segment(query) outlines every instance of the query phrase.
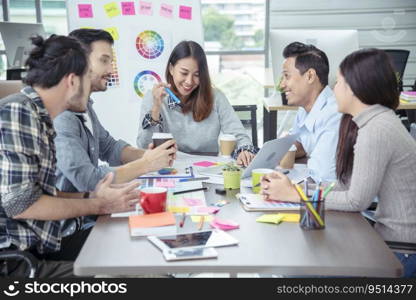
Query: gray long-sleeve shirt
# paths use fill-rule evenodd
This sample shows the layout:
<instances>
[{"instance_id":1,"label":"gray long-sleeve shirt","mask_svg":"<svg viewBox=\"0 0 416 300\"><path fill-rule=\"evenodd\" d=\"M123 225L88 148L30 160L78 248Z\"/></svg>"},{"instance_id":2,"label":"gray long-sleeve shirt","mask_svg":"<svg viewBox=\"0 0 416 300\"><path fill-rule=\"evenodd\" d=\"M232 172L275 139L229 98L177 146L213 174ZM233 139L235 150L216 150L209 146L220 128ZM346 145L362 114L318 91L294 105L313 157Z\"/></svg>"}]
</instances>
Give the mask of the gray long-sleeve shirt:
<instances>
[{"instance_id":1,"label":"gray long-sleeve shirt","mask_svg":"<svg viewBox=\"0 0 416 300\"><path fill-rule=\"evenodd\" d=\"M326 208L331 209L349 211L362 211L368 208L376 196L379 200L375 215L376 222L375 228L385 240L416 243L416 142L410 135L392 110L380 105L373 105L352 119L359 127L356 143L354 147L354 161L351 179L348 187L338 186L336 190L328 194L326 201Z\"/></svg>"},{"instance_id":2,"label":"gray long-sleeve shirt","mask_svg":"<svg viewBox=\"0 0 416 300\"><path fill-rule=\"evenodd\" d=\"M252 143L249 137L246 133L242 124L232 107L223 93L218 90L214 89L214 106L212 112L207 118L200 122L195 121L191 112L184 115L179 107L169 108L165 100L163 103L160 112L162 119L163 132L171 132L177 143L179 150L185 152L219 152L218 139L220 132L235 135L237 139L237 148L248 146L252 147ZM152 136L153 132L160 132L160 126L148 126L144 129L142 123L146 114L151 111L153 104L153 96L150 90L143 99L141 107L139 132L137 142L137 147L147 148L148 144L152 142Z\"/></svg>"},{"instance_id":3,"label":"gray long-sleeve shirt","mask_svg":"<svg viewBox=\"0 0 416 300\"><path fill-rule=\"evenodd\" d=\"M98 165L98 160L108 162L110 166L117 166L122 164L121 159L121 154L124 147L129 144L121 140L116 141L100 123L96 114L92 107L93 101L90 99L87 106L88 115L91 121L93 133L87 127L83 115L68 111L63 112L54 119L54 127L57 134L55 141L57 156L57 180L56 187L60 190L66 192L82 192L94 190L96 185L112 168L105 165Z\"/></svg>"}]
</instances>

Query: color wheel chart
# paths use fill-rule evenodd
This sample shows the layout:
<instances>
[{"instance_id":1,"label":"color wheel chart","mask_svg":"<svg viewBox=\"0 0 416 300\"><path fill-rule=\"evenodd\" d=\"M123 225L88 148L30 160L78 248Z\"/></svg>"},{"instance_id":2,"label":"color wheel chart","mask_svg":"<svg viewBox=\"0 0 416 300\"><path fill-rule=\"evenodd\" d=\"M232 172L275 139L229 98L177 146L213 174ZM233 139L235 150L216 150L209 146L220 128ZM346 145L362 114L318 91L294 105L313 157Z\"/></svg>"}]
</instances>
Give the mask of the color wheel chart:
<instances>
[{"instance_id":1,"label":"color wheel chart","mask_svg":"<svg viewBox=\"0 0 416 300\"><path fill-rule=\"evenodd\" d=\"M143 57L147 59L154 59L160 56L164 49L164 42L162 38L158 33L154 31L147 30L142 32L138 35L136 41L136 47L139 54Z\"/></svg>"},{"instance_id":2,"label":"color wheel chart","mask_svg":"<svg viewBox=\"0 0 416 300\"><path fill-rule=\"evenodd\" d=\"M107 83L107 88L112 88L119 87L120 83L117 62L116 54L113 48L113 59L112 63L113 71L109 77Z\"/></svg>"},{"instance_id":3,"label":"color wheel chart","mask_svg":"<svg viewBox=\"0 0 416 300\"><path fill-rule=\"evenodd\" d=\"M137 74L134 80L134 88L137 95L142 98L147 91L152 89L154 85L161 81L161 80L160 76L156 73L152 71L148 70L146 70Z\"/></svg>"}]
</instances>

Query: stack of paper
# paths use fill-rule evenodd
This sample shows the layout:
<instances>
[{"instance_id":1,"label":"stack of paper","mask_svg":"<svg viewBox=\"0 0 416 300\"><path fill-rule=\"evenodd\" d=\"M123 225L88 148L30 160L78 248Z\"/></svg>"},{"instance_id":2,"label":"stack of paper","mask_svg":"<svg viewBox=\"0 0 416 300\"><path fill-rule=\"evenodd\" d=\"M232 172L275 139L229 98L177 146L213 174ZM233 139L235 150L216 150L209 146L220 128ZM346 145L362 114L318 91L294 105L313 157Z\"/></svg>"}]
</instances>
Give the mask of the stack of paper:
<instances>
[{"instance_id":1,"label":"stack of paper","mask_svg":"<svg viewBox=\"0 0 416 300\"><path fill-rule=\"evenodd\" d=\"M404 103L416 103L416 91L402 91L400 95L400 101Z\"/></svg>"},{"instance_id":2,"label":"stack of paper","mask_svg":"<svg viewBox=\"0 0 416 300\"><path fill-rule=\"evenodd\" d=\"M240 193L235 196L240 200L243 205L244 209L248 211L298 211L300 206L298 203L285 202L279 201L267 201L263 200L263 196L258 194Z\"/></svg>"}]
</instances>

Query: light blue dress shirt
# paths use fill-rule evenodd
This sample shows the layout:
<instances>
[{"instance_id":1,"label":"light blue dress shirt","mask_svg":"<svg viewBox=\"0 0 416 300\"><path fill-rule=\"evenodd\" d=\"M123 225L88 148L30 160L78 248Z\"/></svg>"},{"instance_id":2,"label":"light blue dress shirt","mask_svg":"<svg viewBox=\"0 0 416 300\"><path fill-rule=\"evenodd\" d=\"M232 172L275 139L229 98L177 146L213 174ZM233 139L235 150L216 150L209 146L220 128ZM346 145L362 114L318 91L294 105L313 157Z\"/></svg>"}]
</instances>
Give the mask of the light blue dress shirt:
<instances>
[{"instance_id":1,"label":"light blue dress shirt","mask_svg":"<svg viewBox=\"0 0 416 300\"><path fill-rule=\"evenodd\" d=\"M340 121L342 114L338 113L336 100L333 92L327 85L319 95L309 113L302 107L298 110L292 130L293 133L299 133L298 141L302 144L308 158L307 166L310 171L310 175L316 182L321 181L332 181L336 179L336 151L338 140Z\"/></svg>"}]
</instances>

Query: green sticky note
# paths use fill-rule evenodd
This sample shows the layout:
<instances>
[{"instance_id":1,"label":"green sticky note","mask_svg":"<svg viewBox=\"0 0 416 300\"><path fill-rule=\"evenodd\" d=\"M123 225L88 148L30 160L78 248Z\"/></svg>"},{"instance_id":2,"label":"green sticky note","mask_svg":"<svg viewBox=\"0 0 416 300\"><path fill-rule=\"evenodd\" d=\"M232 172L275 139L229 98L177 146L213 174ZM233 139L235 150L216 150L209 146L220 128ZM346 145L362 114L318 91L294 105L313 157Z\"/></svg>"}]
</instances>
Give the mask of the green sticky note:
<instances>
[{"instance_id":1,"label":"green sticky note","mask_svg":"<svg viewBox=\"0 0 416 300\"><path fill-rule=\"evenodd\" d=\"M279 224L282 220L283 218L284 217L279 214L265 214L256 219L256 222L267 223Z\"/></svg>"},{"instance_id":2,"label":"green sticky note","mask_svg":"<svg viewBox=\"0 0 416 300\"><path fill-rule=\"evenodd\" d=\"M110 2L112 3L105 4L104 7L105 13L106 13L108 17L114 17L120 15L121 13L117 3L115 2Z\"/></svg>"}]
</instances>

